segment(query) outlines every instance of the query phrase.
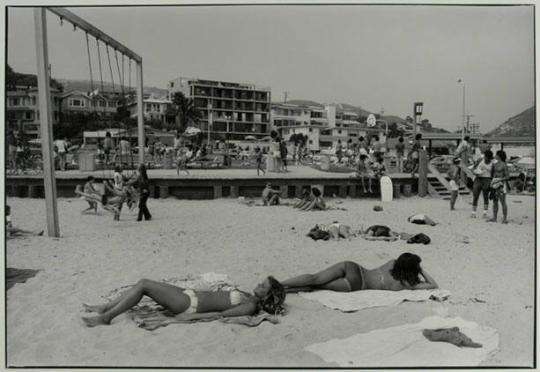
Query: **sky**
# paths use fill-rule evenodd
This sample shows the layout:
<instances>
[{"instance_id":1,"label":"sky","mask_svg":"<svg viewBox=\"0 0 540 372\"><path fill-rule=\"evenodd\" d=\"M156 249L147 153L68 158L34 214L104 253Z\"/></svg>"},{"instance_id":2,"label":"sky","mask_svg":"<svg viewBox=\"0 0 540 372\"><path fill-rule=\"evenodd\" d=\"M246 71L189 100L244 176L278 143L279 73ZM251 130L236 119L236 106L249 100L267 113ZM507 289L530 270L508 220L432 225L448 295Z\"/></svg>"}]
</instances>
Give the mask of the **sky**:
<instances>
[{"instance_id":1,"label":"sky","mask_svg":"<svg viewBox=\"0 0 540 372\"><path fill-rule=\"evenodd\" d=\"M465 109L472 122L479 122L481 131L486 132L535 104L533 6L335 5L291 5L245 6L78 7L69 9L143 57L144 85L166 88L169 81L179 76L249 83L271 88L272 101L283 101L285 91L289 99L305 99L325 103L348 103L373 112L384 110L384 115L412 116L413 102L424 102L423 119L428 118L435 126L453 131L458 129L462 121L463 86L457 79L465 81ZM49 58L53 78L89 79L89 68L85 35L65 22L61 27L58 17L49 12L48 21ZM36 73L35 46L32 8L12 8L8 9L7 62L17 72ZM90 38L90 50L94 79L99 82L99 64L95 39ZM105 50L101 47L102 74L105 81L111 81ZM111 54L114 81L118 81L116 62ZM125 83L129 82L126 58ZM132 68L132 86L136 80Z\"/></svg>"}]
</instances>

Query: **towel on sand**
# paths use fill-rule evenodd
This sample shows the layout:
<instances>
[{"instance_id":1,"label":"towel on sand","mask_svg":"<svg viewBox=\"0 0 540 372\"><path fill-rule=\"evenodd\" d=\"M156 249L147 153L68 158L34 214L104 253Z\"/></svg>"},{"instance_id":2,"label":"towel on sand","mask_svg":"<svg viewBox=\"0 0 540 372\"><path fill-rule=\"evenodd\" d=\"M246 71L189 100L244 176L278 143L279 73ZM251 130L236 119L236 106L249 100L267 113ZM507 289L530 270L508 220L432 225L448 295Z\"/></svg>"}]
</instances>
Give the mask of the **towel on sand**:
<instances>
[{"instance_id":1,"label":"towel on sand","mask_svg":"<svg viewBox=\"0 0 540 372\"><path fill-rule=\"evenodd\" d=\"M327 362L337 363L341 367L451 367L477 366L491 354L495 352L499 343L499 336L495 329L481 326L474 322L466 321L459 317L451 318L443 318L439 316L430 316L418 323L409 324L357 334L345 339L335 339L327 342L310 345L304 349L319 356ZM473 341L484 345L480 348L461 348L447 342L431 342L423 336L422 331L427 328L445 328L456 326Z\"/></svg>"},{"instance_id":2,"label":"towel on sand","mask_svg":"<svg viewBox=\"0 0 540 372\"><path fill-rule=\"evenodd\" d=\"M128 314L133 321L140 327L151 331L171 324L200 322L211 321L216 319L185 321L181 321L174 319L174 315L163 308L148 297L143 297L138 305L129 310ZM182 278L174 278L164 279L163 282L184 288L188 288L197 291L229 291L238 287L224 274L210 273L206 273L199 276L189 276ZM274 324L279 322L277 317L261 311L258 315L219 319L223 322L239 324L250 326L257 326L261 323L266 320ZM115 289L104 297L109 301L120 293L131 287L131 285Z\"/></svg>"},{"instance_id":3,"label":"towel on sand","mask_svg":"<svg viewBox=\"0 0 540 372\"><path fill-rule=\"evenodd\" d=\"M31 278L35 276L39 270L28 269L6 268L5 274L6 282L6 289L10 289L17 283L25 283L27 279Z\"/></svg>"},{"instance_id":4,"label":"towel on sand","mask_svg":"<svg viewBox=\"0 0 540 372\"><path fill-rule=\"evenodd\" d=\"M338 292L326 290L319 290L311 292L299 292L299 295L310 300L316 300L320 302L325 306L345 312L352 312L367 308L385 306L393 306L405 301L423 301L431 299L442 301L450 296L450 292L446 290L436 289L432 290L406 290L396 291L374 290L363 290L351 292Z\"/></svg>"}]
</instances>

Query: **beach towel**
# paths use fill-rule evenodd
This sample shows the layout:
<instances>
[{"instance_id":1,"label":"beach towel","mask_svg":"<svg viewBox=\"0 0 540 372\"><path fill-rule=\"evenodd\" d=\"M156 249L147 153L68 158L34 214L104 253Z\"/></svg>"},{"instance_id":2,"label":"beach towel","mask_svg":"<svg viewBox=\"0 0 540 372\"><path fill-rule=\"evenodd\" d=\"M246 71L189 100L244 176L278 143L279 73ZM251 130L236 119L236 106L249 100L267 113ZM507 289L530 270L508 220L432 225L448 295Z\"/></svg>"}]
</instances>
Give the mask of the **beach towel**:
<instances>
[{"instance_id":1,"label":"beach towel","mask_svg":"<svg viewBox=\"0 0 540 372\"><path fill-rule=\"evenodd\" d=\"M207 319L187 321L176 320L173 314L169 312L148 297L144 297L139 304L127 312L128 316L140 327L151 331L171 324L201 322L212 321L216 319ZM186 277L179 277L164 279L163 282L184 288L188 288L197 291L229 291L238 288L225 274L211 273L206 273L199 276L190 275ZM240 324L248 326L257 326L266 320L275 325L280 320L275 316L264 312L254 315L220 319L221 322ZM120 293L133 286L127 285L113 290L105 297L108 302L113 299Z\"/></svg>"},{"instance_id":2,"label":"beach towel","mask_svg":"<svg viewBox=\"0 0 540 372\"><path fill-rule=\"evenodd\" d=\"M319 301L325 306L345 312L352 312L367 308L386 306L394 306L399 304L404 301L414 301L416 302L429 300L444 301L450 296L450 292L446 290L438 289L429 290L404 290L398 291L376 290L363 290L351 292L338 292L327 290L319 290L311 292L299 292L299 295L307 299Z\"/></svg>"},{"instance_id":3,"label":"beach towel","mask_svg":"<svg viewBox=\"0 0 540 372\"><path fill-rule=\"evenodd\" d=\"M34 277L39 271L39 270L28 269L6 268L5 274L6 284L6 289L10 289L17 283L24 283L30 278Z\"/></svg>"},{"instance_id":4,"label":"beach towel","mask_svg":"<svg viewBox=\"0 0 540 372\"><path fill-rule=\"evenodd\" d=\"M335 339L322 343L313 344L304 349L317 355L327 362L337 363L341 367L360 367L364 368L375 367L464 367L477 366L496 351L499 343L499 336L495 329L482 326L474 322L465 320L459 317L451 318L445 318L438 316L430 316L416 324L409 324L357 334L346 339ZM479 348L460 347L444 342L433 342L424 337L423 330L434 328L457 327L475 342L483 346Z\"/></svg>"}]
</instances>

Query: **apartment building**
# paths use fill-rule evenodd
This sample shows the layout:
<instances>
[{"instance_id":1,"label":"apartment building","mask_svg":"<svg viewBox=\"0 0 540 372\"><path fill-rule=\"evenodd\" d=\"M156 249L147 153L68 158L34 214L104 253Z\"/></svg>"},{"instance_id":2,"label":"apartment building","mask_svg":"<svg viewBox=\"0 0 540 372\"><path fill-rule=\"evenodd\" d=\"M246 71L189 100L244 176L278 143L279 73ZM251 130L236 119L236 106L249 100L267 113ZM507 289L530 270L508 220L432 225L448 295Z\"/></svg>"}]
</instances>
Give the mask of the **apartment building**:
<instances>
[{"instance_id":1,"label":"apartment building","mask_svg":"<svg viewBox=\"0 0 540 372\"><path fill-rule=\"evenodd\" d=\"M38 91L36 87L21 87L16 90L6 91L6 124L8 129L17 132L21 130L30 138L36 138L40 137L40 130L39 126L40 120ZM60 106L61 98L59 90L51 88L52 110L53 111L52 118L54 123L58 122L60 115Z\"/></svg>"},{"instance_id":2,"label":"apartment building","mask_svg":"<svg viewBox=\"0 0 540 372\"><path fill-rule=\"evenodd\" d=\"M269 88L248 84L179 77L169 82L168 88L170 101L175 92L181 92L187 97L193 99L195 108L201 112L202 118L197 125L204 133L210 132L210 136L214 139L227 139L233 142L244 140L246 136L253 136L259 138L267 136L270 130L270 106L271 92Z\"/></svg>"},{"instance_id":3,"label":"apartment building","mask_svg":"<svg viewBox=\"0 0 540 372\"><path fill-rule=\"evenodd\" d=\"M315 151L333 148L337 145L339 139L346 148L348 144L358 143L360 137L365 137L377 135L384 141L384 131L379 127L371 128L367 127L365 123L360 123L358 115L355 112L343 110L339 105L312 106L304 105L297 105L282 103L273 103L271 111L272 124L272 128L278 131L283 138L288 138L295 133L300 133L308 136L308 149Z\"/></svg>"}]
</instances>

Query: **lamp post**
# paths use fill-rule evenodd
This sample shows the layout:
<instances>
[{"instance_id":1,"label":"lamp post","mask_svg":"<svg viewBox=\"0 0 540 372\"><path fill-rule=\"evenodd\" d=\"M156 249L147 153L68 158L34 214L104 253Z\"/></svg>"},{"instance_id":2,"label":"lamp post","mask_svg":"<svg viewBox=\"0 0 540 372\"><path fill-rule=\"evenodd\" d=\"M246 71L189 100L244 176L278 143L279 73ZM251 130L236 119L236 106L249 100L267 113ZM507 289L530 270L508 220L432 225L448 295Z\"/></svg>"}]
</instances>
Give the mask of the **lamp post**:
<instances>
[{"instance_id":1,"label":"lamp post","mask_svg":"<svg viewBox=\"0 0 540 372\"><path fill-rule=\"evenodd\" d=\"M423 102L415 102L413 107L414 119L414 133L415 137L417 133L417 128L418 118L422 116L423 108Z\"/></svg>"},{"instance_id":2,"label":"lamp post","mask_svg":"<svg viewBox=\"0 0 540 372\"><path fill-rule=\"evenodd\" d=\"M462 84L462 123L461 138L463 141L465 134L465 101L466 87L465 83L463 79L458 79L458 84Z\"/></svg>"}]
</instances>

